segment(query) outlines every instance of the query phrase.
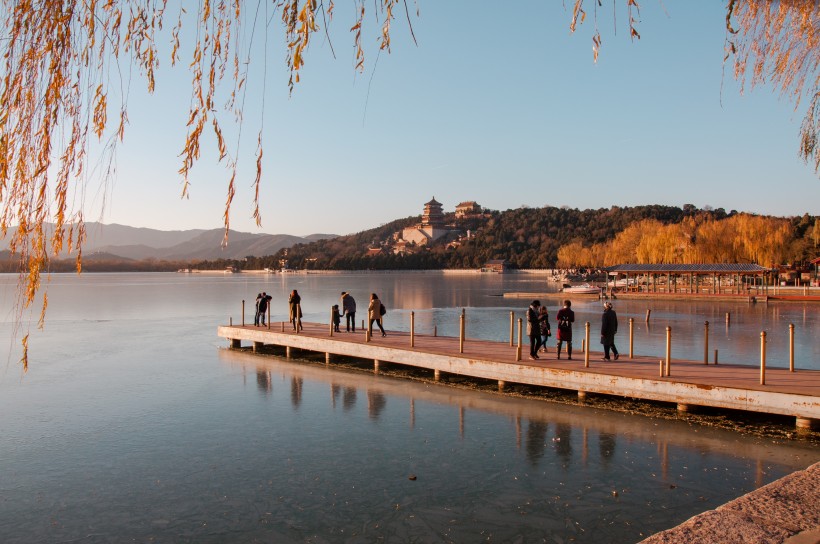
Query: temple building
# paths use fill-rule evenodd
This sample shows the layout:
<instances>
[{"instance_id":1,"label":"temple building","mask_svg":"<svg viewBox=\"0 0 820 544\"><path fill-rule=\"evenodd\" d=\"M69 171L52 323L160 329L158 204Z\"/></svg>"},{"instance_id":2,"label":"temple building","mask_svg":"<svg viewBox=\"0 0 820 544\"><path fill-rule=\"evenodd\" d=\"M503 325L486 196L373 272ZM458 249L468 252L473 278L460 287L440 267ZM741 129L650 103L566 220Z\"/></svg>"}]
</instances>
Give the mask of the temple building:
<instances>
[{"instance_id":1,"label":"temple building","mask_svg":"<svg viewBox=\"0 0 820 544\"><path fill-rule=\"evenodd\" d=\"M444 214L442 210L442 204L436 201L434 197L429 202L425 203L421 223L411 227L403 229L401 237L406 243L414 243L417 245L424 245L430 242L438 239L450 232L450 229L446 228L444 221Z\"/></svg>"}]
</instances>

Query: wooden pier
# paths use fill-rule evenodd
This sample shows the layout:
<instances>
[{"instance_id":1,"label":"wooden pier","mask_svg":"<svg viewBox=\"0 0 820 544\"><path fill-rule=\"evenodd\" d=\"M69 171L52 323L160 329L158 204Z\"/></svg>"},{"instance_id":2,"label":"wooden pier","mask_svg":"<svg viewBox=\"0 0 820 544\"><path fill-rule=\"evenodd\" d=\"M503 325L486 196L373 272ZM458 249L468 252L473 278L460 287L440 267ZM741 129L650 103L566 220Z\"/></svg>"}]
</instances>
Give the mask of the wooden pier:
<instances>
[{"instance_id":1,"label":"wooden pier","mask_svg":"<svg viewBox=\"0 0 820 544\"><path fill-rule=\"evenodd\" d=\"M698 406L704 406L782 415L796 417L796 427L815 429L820 425L820 371L767 368L764 376L759 367L723 363L706 365L702 362L671 359L666 372L663 356L636 356L630 359L624 352L618 361L601 361L602 352L582 353L578 338L573 354L573 360L557 359L554 346L537 361L519 359L518 347L505 342L415 334L390 330L385 338L378 334L368 339L364 331L330 333L330 325L304 322L298 335L288 324L275 323L270 326L236 325L218 326L217 335L228 340L232 348L241 348L243 340L256 350L267 344L285 347L288 356L294 349L325 353L326 362L330 363L334 355L372 360L376 373L381 361L431 370L436 380L441 372L497 381L500 390L509 382L576 391L581 399L590 393L675 403L680 411L688 411Z\"/></svg>"}]
</instances>

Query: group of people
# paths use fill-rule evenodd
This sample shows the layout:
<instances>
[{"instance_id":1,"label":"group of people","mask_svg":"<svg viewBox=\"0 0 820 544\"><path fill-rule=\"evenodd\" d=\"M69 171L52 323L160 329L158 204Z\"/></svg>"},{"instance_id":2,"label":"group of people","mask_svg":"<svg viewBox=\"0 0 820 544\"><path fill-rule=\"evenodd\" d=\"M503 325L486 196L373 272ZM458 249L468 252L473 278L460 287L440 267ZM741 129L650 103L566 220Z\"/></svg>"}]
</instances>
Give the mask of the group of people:
<instances>
[{"instance_id":1,"label":"group of people","mask_svg":"<svg viewBox=\"0 0 820 544\"><path fill-rule=\"evenodd\" d=\"M356 301L348 292L342 291L341 296L341 311L338 303L332 306L332 320L335 333L340 331L340 327L342 315L346 317L346 331L355 333L356 329L355 317L356 313ZM372 292L368 307L369 331L372 332L374 321L384 337L386 333L382 323L383 316L387 313L385 307L376 294ZM302 330L302 322L301 297L296 289L293 289L288 298L289 312L289 319L294 331ZM257 295L256 302L256 311L254 321L254 326L264 326L271 296L263 292Z\"/></svg>"},{"instance_id":2,"label":"group of people","mask_svg":"<svg viewBox=\"0 0 820 544\"><path fill-rule=\"evenodd\" d=\"M547 340L552 335L548 312L546 306L542 306L539 300L533 300L527 311L527 333L530 339L530 360L539 360L538 351L547 352ZM561 353L564 341L566 343L567 359L572 360L572 325L575 320L575 315L572 309L570 300L564 300L562 308L556 313L557 327L557 359L561 359ZM619 353L615 345L614 339L618 326L617 316L608 300L604 305L601 326L601 343L604 349L603 360L619 359Z\"/></svg>"},{"instance_id":3,"label":"group of people","mask_svg":"<svg viewBox=\"0 0 820 544\"><path fill-rule=\"evenodd\" d=\"M341 300L342 306L340 312L339 305L332 306L332 318L335 332L340 332L341 318L344 314L346 322L346 332L356 332L355 324L356 304L355 300L350 293L343 291L341 294ZM384 337L386 333L382 323L383 316L387 313L385 307L378 297L376 293L371 293L368 308L368 317L369 323L368 330L372 333L374 321Z\"/></svg>"}]
</instances>

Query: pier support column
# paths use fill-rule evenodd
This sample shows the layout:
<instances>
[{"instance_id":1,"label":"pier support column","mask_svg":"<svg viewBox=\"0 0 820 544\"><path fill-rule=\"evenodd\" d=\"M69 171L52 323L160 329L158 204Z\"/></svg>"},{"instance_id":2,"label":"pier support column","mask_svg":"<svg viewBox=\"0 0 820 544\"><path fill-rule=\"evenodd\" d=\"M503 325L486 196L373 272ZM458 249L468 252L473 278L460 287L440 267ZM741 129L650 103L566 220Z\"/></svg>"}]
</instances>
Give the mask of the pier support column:
<instances>
[{"instance_id":1,"label":"pier support column","mask_svg":"<svg viewBox=\"0 0 820 544\"><path fill-rule=\"evenodd\" d=\"M241 340L239 339L229 339L230 343L230 348L238 349L241 348Z\"/></svg>"},{"instance_id":2,"label":"pier support column","mask_svg":"<svg viewBox=\"0 0 820 544\"><path fill-rule=\"evenodd\" d=\"M684 403L677 403L677 411L683 413L693 413L697 410L696 409L695 405L688 404Z\"/></svg>"},{"instance_id":3,"label":"pier support column","mask_svg":"<svg viewBox=\"0 0 820 544\"><path fill-rule=\"evenodd\" d=\"M331 354L330 352L326 352L325 355L325 364L328 365L330 364L331 360Z\"/></svg>"},{"instance_id":4,"label":"pier support column","mask_svg":"<svg viewBox=\"0 0 820 544\"><path fill-rule=\"evenodd\" d=\"M806 418L798 416L796 419L796 428L799 430L820 430L820 419L812 418Z\"/></svg>"},{"instance_id":5,"label":"pier support column","mask_svg":"<svg viewBox=\"0 0 820 544\"><path fill-rule=\"evenodd\" d=\"M290 346L286 346L286 358L291 358L292 353L292 349Z\"/></svg>"},{"instance_id":6,"label":"pier support column","mask_svg":"<svg viewBox=\"0 0 820 544\"><path fill-rule=\"evenodd\" d=\"M438 369L434 369L434 381L439 382L440 380L440 370Z\"/></svg>"},{"instance_id":7,"label":"pier support column","mask_svg":"<svg viewBox=\"0 0 820 544\"><path fill-rule=\"evenodd\" d=\"M579 402L586 402L587 398L587 393L588 392L579 390L577 393Z\"/></svg>"},{"instance_id":8,"label":"pier support column","mask_svg":"<svg viewBox=\"0 0 820 544\"><path fill-rule=\"evenodd\" d=\"M378 374L379 372L379 364L380 364L379 360L375 359L374 360L374 374Z\"/></svg>"},{"instance_id":9,"label":"pier support column","mask_svg":"<svg viewBox=\"0 0 820 544\"><path fill-rule=\"evenodd\" d=\"M254 353L255 353L261 350L264 344L263 342L254 341L253 344L252 348Z\"/></svg>"},{"instance_id":10,"label":"pier support column","mask_svg":"<svg viewBox=\"0 0 820 544\"><path fill-rule=\"evenodd\" d=\"M502 380L498 380L498 391L502 391L505 389L506 383L506 382Z\"/></svg>"}]
</instances>

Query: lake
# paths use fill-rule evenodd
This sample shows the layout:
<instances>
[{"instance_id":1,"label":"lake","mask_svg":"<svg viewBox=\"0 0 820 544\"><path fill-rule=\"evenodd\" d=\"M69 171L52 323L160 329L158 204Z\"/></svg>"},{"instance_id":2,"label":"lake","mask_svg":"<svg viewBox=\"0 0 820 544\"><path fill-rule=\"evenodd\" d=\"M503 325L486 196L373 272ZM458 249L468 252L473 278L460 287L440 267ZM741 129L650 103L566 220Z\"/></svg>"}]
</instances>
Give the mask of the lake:
<instances>
[{"instance_id":1,"label":"lake","mask_svg":"<svg viewBox=\"0 0 820 544\"><path fill-rule=\"evenodd\" d=\"M0 375L0 531L4 542L121 541L196 542L634 542L820 460L819 449L808 442L767 439L676 421L372 375L318 364L228 350L216 333L216 325L240 321L243 298L249 323L256 294L263 290L272 295L272 320L286 320L288 292L299 289L306 320L324 321L343 289L354 294L363 319L369 292L376 292L387 306L386 328L408 330L410 310L416 311L416 331L457 335L460 308L466 308L469 337L507 340L510 310L521 316L529 301L500 297L503 292L545 290L543 275L444 275L440 273L353 273L336 275L89 274L52 276L48 286L49 308L43 332L30 327L30 371L21 377L19 339L5 344L6 363ZM626 351L627 319L635 318L635 352L663 354L666 326L673 327L673 357L701 358L703 321L713 322L709 346L720 349L720 362L758 363L760 330L769 333L767 365L788 366L788 323L795 323L797 368L817 368L820 357L816 340L820 308L809 304L615 301L621 325L617 343ZM16 275L0 276L6 314L1 325L7 339L13 335ZM576 301L576 320L600 326L600 302ZM647 308L653 310L649 326L643 321ZM724 313L731 312L731 326L724 326ZM557 299L547 303L553 317Z\"/></svg>"}]
</instances>

